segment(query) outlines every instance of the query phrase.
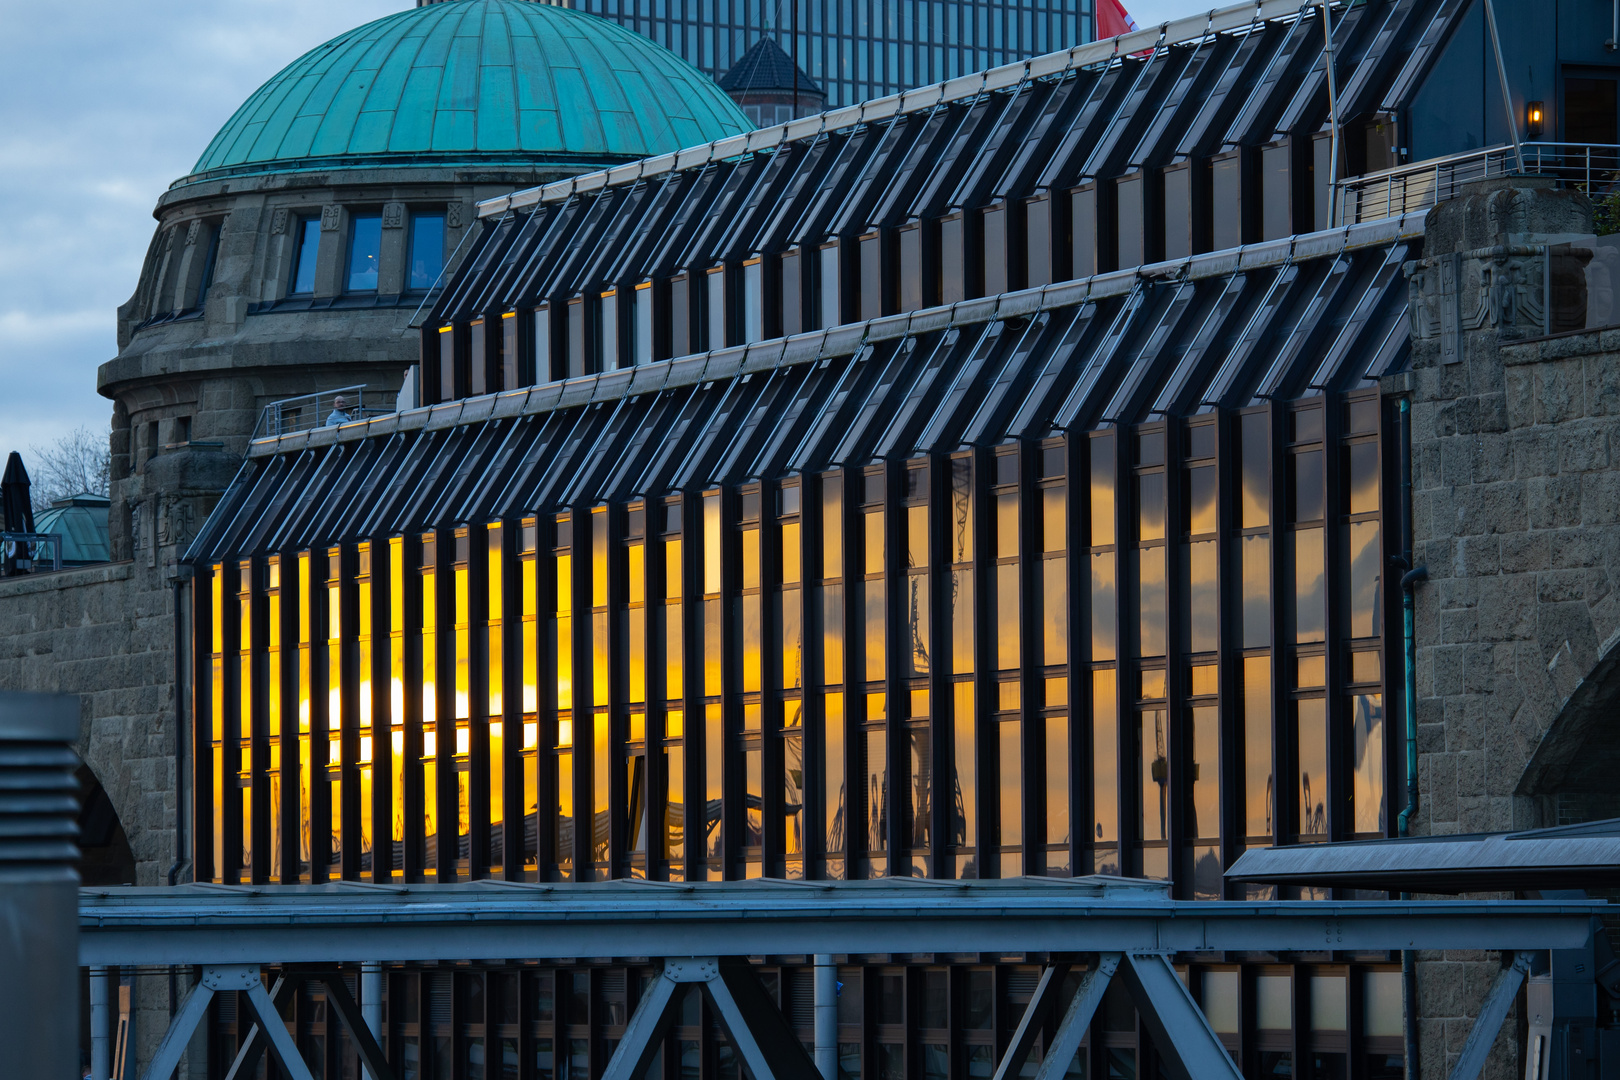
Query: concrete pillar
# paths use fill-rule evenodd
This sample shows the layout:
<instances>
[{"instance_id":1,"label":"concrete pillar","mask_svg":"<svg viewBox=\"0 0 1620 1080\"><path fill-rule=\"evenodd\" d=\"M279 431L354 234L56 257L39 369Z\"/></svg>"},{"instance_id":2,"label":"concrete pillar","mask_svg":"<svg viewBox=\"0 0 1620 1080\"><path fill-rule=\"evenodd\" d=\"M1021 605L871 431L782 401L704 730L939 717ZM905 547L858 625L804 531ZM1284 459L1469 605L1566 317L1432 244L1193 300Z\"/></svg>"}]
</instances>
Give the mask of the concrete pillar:
<instances>
[{"instance_id":1,"label":"concrete pillar","mask_svg":"<svg viewBox=\"0 0 1620 1080\"><path fill-rule=\"evenodd\" d=\"M360 1006L362 1017L373 1037L381 1044L383 1035L382 1010L383 981L380 961L364 961L361 967L360 991L361 995ZM379 1080L367 1069L365 1074L368 1080Z\"/></svg>"},{"instance_id":2,"label":"concrete pillar","mask_svg":"<svg viewBox=\"0 0 1620 1080\"><path fill-rule=\"evenodd\" d=\"M815 954L814 959L814 1057L816 1066L824 1080L837 1080L837 1054L838 994L837 969L830 954Z\"/></svg>"},{"instance_id":3,"label":"concrete pillar","mask_svg":"<svg viewBox=\"0 0 1620 1080\"><path fill-rule=\"evenodd\" d=\"M111 1053L109 995L109 976L107 967L91 967L89 977L90 1028L92 1080L110 1080Z\"/></svg>"}]
</instances>

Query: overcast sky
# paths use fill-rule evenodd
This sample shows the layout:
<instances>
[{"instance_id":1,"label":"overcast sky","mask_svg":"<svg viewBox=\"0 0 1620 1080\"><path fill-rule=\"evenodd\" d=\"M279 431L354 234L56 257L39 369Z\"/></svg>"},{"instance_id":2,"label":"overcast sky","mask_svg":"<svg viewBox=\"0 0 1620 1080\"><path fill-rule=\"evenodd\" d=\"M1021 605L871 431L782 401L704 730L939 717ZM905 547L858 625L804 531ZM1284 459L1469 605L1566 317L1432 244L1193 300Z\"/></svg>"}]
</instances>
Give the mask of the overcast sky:
<instances>
[{"instance_id":1,"label":"overcast sky","mask_svg":"<svg viewBox=\"0 0 1620 1080\"><path fill-rule=\"evenodd\" d=\"M0 0L0 287L0 453L48 444L77 427L106 431L111 405L94 390L97 366L116 354L115 311L132 294L155 224L151 211L168 184L188 172L214 134L252 90L303 52L340 32L408 6L413 0L83 0L67 5L31 0ZM1190 0L1127 0L1126 7L1143 28L1210 7Z\"/></svg>"}]
</instances>

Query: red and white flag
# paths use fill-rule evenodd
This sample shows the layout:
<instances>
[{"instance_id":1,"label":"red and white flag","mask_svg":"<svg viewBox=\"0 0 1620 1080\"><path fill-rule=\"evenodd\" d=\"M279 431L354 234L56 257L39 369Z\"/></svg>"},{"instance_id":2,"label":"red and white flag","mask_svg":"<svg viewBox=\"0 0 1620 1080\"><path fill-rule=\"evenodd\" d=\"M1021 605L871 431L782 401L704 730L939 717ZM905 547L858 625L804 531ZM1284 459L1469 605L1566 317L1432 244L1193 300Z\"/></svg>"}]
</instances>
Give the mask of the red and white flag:
<instances>
[{"instance_id":1,"label":"red and white flag","mask_svg":"<svg viewBox=\"0 0 1620 1080\"><path fill-rule=\"evenodd\" d=\"M1101 40L1135 31L1139 28L1119 0L1096 0L1096 40Z\"/></svg>"}]
</instances>

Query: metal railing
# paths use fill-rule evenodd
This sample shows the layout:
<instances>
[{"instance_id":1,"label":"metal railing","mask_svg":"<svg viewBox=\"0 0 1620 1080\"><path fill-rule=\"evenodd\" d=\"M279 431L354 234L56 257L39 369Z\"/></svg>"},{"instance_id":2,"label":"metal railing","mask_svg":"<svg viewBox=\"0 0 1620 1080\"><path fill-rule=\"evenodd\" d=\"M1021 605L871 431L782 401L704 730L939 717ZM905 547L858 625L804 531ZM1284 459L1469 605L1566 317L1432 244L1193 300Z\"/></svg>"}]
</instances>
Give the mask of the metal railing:
<instances>
[{"instance_id":1,"label":"metal railing","mask_svg":"<svg viewBox=\"0 0 1620 1080\"><path fill-rule=\"evenodd\" d=\"M1462 184L1518 171L1512 146L1503 145L1422 162L1340 181L1339 226L1377 220L1423 211L1459 194ZM1614 189L1620 169L1620 145L1556 143L1522 143L1525 172L1554 176L1561 184L1596 196Z\"/></svg>"},{"instance_id":2,"label":"metal railing","mask_svg":"<svg viewBox=\"0 0 1620 1080\"><path fill-rule=\"evenodd\" d=\"M339 397L347 403L340 413L348 418L339 422L357 421L398 411L390 395L357 385L279 400L264 407L251 438L257 440L299 432L329 425ZM366 405L366 396L369 391L373 403L386 400L387 405Z\"/></svg>"},{"instance_id":3,"label":"metal railing","mask_svg":"<svg viewBox=\"0 0 1620 1080\"><path fill-rule=\"evenodd\" d=\"M62 536L54 534L12 532L0 532L0 575L7 576L18 574L62 570L63 556Z\"/></svg>"}]
</instances>

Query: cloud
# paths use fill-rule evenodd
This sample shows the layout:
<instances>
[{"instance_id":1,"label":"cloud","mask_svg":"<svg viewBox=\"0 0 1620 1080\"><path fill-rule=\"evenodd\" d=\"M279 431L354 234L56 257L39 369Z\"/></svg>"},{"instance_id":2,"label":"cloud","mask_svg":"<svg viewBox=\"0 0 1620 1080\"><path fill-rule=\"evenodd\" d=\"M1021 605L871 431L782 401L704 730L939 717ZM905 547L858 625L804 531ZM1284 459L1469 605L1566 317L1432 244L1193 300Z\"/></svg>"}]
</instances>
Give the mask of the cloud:
<instances>
[{"instance_id":1,"label":"cloud","mask_svg":"<svg viewBox=\"0 0 1620 1080\"><path fill-rule=\"evenodd\" d=\"M150 211L170 183L189 171L214 134L254 89L298 56L343 31L410 6L410 0L233 0L227 3L181 0L143 4L82 0L70 6L26 0L0 2L0 207L0 381L0 452L49 443L77 427L106 428L112 405L95 392L96 368L116 354L115 308L131 296L155 225Z\"/></svg>"}]
</instances>

